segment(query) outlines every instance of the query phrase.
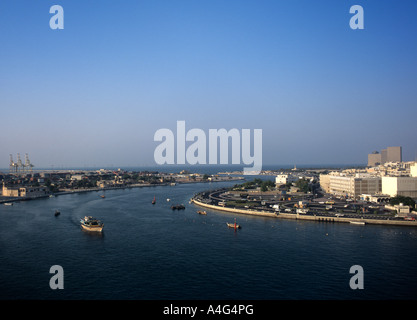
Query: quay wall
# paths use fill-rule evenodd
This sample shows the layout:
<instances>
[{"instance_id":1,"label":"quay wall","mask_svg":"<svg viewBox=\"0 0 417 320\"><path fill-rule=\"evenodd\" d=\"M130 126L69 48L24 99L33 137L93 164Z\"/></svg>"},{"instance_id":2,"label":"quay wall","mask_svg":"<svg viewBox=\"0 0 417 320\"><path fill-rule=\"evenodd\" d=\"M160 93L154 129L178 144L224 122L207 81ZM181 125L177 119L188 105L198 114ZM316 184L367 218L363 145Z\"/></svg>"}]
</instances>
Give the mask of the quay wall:
<instances>
[{"instance_id":1,"label":"quay wall","mask_svg":"<svg viewBox=\"0 0 417 320\"><path fill-rule=\"evenodd\" d=\"M190 201L199 206L204 207L211 209L220 211L224 211L241 214L253 215L276 218L299 220L306 220L320 222L337 222L341 223L360 222L365 222L365 224L390 225L403 226L412 226L417 227L417 221L393 220L370 219L362 218L355 218L333 217L321 216L298 214L280 213L278 214L270 212L244 209L228 208L215 205L207 204L199 201L194 198Z\"/></svg>"},{"instance_id":2,"label":"quay wall","mask_svg":"<svg viewBox=\"0 0 417 320\"><path fill-rule=\"evenodd\" d=\"M202 202L200 202L194 199L190 200L197 205L215 210L221 211L225 211L230 212L242 214L253 215L269 217L276 217L278 216L274 213L262 211L251 210L231 208L227 208L219 206L207 204Z\"/></svg>"}]
</instances>

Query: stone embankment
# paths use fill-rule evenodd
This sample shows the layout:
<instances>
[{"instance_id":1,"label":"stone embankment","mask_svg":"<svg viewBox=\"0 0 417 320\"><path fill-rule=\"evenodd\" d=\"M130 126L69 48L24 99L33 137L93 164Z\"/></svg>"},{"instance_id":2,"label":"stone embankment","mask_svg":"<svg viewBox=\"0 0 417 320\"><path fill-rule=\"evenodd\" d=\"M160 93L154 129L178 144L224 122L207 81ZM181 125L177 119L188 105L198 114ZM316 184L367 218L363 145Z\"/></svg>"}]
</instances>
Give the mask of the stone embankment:
<instances>
[{"instance_id":1,"label":"stone embankment","mask_svg":"<svg viewBox=\"0 0 417 320\"><path fill-rule=\"evenodd\" d=\"M407 226L412 226L417 227L417 221L395 220L370 219L362 218L350 218L336 217L326 216L312 215L300 214L282 213L278 213L266 211L246 209L239 209L219 206L205 203L192 198L191 202L199 206L211 209L220 211L224 211L233 213L242 214L261 216L275 218L289 219L298 220L306 220L320 222L339 222L343 223L370 224L388 225Z\"/></svg>"}]
</instances>

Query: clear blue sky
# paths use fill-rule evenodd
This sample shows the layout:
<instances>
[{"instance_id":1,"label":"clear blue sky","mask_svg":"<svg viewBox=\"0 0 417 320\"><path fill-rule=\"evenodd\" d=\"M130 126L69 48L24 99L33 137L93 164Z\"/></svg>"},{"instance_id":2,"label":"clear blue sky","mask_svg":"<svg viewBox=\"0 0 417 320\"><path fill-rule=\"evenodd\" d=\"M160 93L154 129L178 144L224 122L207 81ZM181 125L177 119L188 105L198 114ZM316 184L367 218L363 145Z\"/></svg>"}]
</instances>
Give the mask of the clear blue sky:
<instances>
[{"instance_id":1,"label":"clear blue sky","mask_svg":"<svg viewBox=\"0 0 417 320\"><path fill-rule=\"evenodd\" d=\"M0 5L0 168L8 167L9 153L29 153L31 160L37 167L154 165L153 152L158 143L153 141L154 132L161 128L176 129L176 120L185 120L187 128L263 129L263 164L299 164L366 163L368 153L390 146L403 146L403 159L414 160L417 150L417 0L304 0L280 1L214 0L84 1L76 0L38 1L1 0ZM49 7L59 3L64 9L64 30L50 30L49 25ZM365 30L350 30L350 7L356 4L362 5L365 13Z\"/></svg>"}]
</instances>

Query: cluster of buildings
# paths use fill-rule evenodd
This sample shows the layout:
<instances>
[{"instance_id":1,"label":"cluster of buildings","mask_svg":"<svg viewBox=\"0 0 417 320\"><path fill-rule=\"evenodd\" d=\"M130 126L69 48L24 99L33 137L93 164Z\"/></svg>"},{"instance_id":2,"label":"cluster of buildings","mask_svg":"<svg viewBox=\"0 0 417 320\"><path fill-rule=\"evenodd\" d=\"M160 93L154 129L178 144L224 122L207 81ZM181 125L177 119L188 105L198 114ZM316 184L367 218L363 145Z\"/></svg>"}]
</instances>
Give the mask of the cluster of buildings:
<instances>
[{"instance_id":1,"label":"cluster of buildings","mask_svg":"<svg viewBox=\"0 0 417 320\"><path fill-rule=\"evenodd\" d=\"M0 173L0 201L1 197L14 198L31 198L46 197L52 194L63 192L68 192L117 188L164 184L174 185L178 183L221 181L232 179L232 177L223 177L215 175L192 173L184 170L179 173L165 173L153 171L126 171L121 169L113 170L102 169L98 170L66 170L44 171L33 173L12 171L8 173Z\"/></svg>"},{"instance_id":2,"label":"cluster of buildings","mask_svg":"<svg viewBox=\"0 0 417 320\"><path fill-rule=\"evenodd\" d=\"M325 174L320 174L320 185L323 191L338 196L344 196L357 199L363 198L374 199L383 199L397 196L403 196L417 199L417 162L402 162L402 152L401 147L389 147L379 153L375 152L368 155L368 167L364 169L350 169L339 171L335 171Z\"/></svg>"},{"instance_id":3,"label":"cluster of buildings","mask_svg":"<svg viewBox=\"0 0 417 320\"><path fill-rule=\"evenodd\" d=\"M402 162L402 148L401 146L397 146L395 147L388 147L385 149L381 150L381 152L376 151L372 152L374 153L368 154L368 166L371 167L391 162L395 163L398 162Z\"/></svg>"},{"instance_id":4,"label":"cluster of buildings","mask_svg":"<svg viewBox=\"0 0 417 320\"><path fill-rule=\"evenodd\" d=\"M155 184L164 182L168 179L154 172L128 172L120 169L116 170L109 170L101 169L99 170L85 171L65 170L47 171L31 173L20 173L12 172L8 174L0 173L0 180L2 180L2 186L0 188L0 195L4 197L33 198L47 196L52 193L73 191L78 189L99 188L112 188L129 186L135 184Z\"/></svg>"}]
</instances>

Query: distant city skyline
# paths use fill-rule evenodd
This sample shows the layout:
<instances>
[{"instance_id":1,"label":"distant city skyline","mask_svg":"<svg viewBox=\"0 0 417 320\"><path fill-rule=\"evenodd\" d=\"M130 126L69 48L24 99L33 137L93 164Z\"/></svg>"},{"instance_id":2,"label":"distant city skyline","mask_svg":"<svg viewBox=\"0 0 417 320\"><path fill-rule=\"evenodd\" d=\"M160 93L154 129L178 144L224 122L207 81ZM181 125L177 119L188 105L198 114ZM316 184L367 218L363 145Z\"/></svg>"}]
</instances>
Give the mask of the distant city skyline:
<instances>
[{"instance_id":1,"label":"distant city skyline","mask_svg":"<svg viewBox=\"0 0 417 320\"><path fill-rule=\"evenodd\" d=\"M0 3L0 111L2 136L0 140L0 168L9 168L9 154L29 155L35 168L134 166L155 166L154 151L158 143L153 140L154 133L161 128L175 130L176 121L185 120L188 129L263 129L263 165L310 164L367 164L369 153L391 146L402 146L402 161L415 161L417 154L417 125L417 63L416 22L417 2L410 0L398 2L393 0L341 1L324 0L276 1L135 1L95 3L61 0L57 3L7 0ZM351 30L349 8L355 3L364 7L365 21L364 30ZM65 12L65 29L51 31L49 7L60 4Z\"/></svg>"}]
</instances>

